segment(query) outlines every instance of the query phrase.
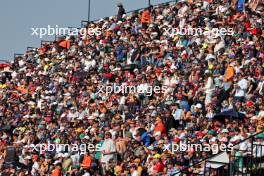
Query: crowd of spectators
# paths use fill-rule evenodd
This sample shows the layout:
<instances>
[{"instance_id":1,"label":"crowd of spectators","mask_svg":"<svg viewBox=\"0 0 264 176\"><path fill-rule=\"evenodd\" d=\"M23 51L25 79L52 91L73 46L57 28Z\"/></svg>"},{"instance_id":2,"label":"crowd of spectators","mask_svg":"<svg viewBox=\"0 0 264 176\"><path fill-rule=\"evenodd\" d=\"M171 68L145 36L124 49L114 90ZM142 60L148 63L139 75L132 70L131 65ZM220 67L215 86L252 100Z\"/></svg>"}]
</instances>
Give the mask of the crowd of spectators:
<instances>
[{"instance_id":1,"label":"crowd of spectators","mask_svg":"<svg viewBox=\"0 0 264 176\"><path fill-rule=\"evenodd\" d=\"M188 143L211 144L235 144L255 133L263 130L264 118L264 6L261 0L238 1L234 0L186 0L148 7L142 11L137 11L127 14L120 3L118 15L89 23L86 28L99 28L103 33L99 35L89 35L67 36L37 49L30 50L20 57L15 58L9 69L5 69L0 75L0 173L8 175L56 176L67 175L129 175L133 176L146 175L166 175L170 176L208 156L212 155L212 151L171 151L172 144ZM95 145L97 150L75 151L58 147L54 150L40 150L38 144L56 144ZM181 35L173 32L181 28L199 28L206 32L216 28L231 29L232 34L225 35L218 33L204 33L196 35ZM215 115L224 111L235 111L246 115L243 119L226 118L214 119ZM106 92L106 87L115 85L122 87L140 87L142 91L134 91ZM15 147L14 163L5 161L8 156L7 148L11 146ZM204 173L203 165L199 168L190 168L189 173ZM239 146L241 150L248 151L251 147L246 142ZM264 143L263 135L258 135L258 142ZM166 88L156 92L153 87ZM169 146L169 150L164 150L164 146Z\"/></svg>"}]
</instances>

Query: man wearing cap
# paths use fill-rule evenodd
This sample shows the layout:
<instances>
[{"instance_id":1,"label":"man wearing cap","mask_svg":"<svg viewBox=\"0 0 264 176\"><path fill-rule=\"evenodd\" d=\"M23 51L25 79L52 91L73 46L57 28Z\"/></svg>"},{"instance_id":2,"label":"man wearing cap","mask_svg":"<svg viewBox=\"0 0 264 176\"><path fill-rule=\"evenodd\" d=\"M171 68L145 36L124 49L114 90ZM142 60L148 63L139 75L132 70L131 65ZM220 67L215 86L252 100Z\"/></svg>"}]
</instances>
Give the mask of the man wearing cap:
<instances>
[{"instance_id":1,"label":"man wearing cap","mask_svg":"<svg viewBox=\"0 0 264 176\"><path fill-rule=\"evenodd\" d=\"M184 113L182 109L181 109L179 104L177 103L172 103L171 106L172 111L172 115L176 121L177 123L177 125L179 125L184 116Z\"/></svg>"}]
</instances>

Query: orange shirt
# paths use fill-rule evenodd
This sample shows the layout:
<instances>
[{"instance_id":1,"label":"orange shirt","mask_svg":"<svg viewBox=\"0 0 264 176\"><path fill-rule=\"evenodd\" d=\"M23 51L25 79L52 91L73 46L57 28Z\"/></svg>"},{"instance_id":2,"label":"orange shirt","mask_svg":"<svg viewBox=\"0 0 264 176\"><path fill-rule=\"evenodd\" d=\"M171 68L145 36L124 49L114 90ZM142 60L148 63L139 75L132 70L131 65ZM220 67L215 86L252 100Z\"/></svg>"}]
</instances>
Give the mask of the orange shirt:
<instances>
[{"instance_id":1,"label":"orange shirt","mask_svg":"<svg viewBox=\"0 0 264 176\"><path fill-rule=\"evenodd\" d=\"M190 4L193 4L193 0L188 0L189 5Z\"/></svg>"},{"instance_id":2,"label":"orange shirt","mask_svg":"<svg viewBox=\"0 0 264 176\"><path fill-rule=\"evenodd\" d=\"M65 48L69 49L70 47L70 41L68 40L67 40L60 42L59 45L60 46L64 48Z\"/></svg>"},{"instance_id":3,"label":"orange shirt","mask_svg":"<svg viewBox=\"0 0 264 176\"><path fill-rule=\"evenodd\" d=\"M82 163L81 166L86 168L90 168L92 163L92 159L91 156L87 155L85 155Z\"/></svg>"},{"instance_id":4,"label":"orange shirt","mask_svg":"<svg viewBox=\"0 0 264 176\"><path fill-rule=\"evenodd\" d=\"M154 130L155 132L160 131L162 133L163 133L167 130L166 129L163 123L162 122L158 122L155 127Z\"/></svg>"},{"instance_id":5,"label":"orange shirt","mask_svg":"<svg viewBox=\"0 0 264 176\"><path fill-rule=\"evenodd\" d=\"M52 172L51 176L61 176L61 169L57 168L55 168Z\"/></svg>"},{"instance_id":6,"label":"orange shirt","mask_svg":"<svg viewBox=\"0 0 264 176\"><path fill-rule=\"evenodd\" d=\"M27 94L28 92L28 90L23 86L19 86L18 85L17 90L23 94Z\"/></svg>"},{"instance_id":7,"label":"orange shirt","mask_svg":"<svg viewBox=\"0 0 264 176\"><path fill-rule=\"evenodd\" d=\"M229 66L226 71L225 73L225 77L224 77L226 82L232 81L235 71L233 67L231 66Z\"/></svg>"},{"instance_id":8,"label":"orange shirt","mask_svg":"<svg viewBox=\"0 0 264 176\"><path fill-rule=\"evenodd\" d=\"M141 23L148 23L148 25L151 21L151 15L149 11L147 10L145 10L142 14L141 19Z\"/></svg>"}]
</instances>

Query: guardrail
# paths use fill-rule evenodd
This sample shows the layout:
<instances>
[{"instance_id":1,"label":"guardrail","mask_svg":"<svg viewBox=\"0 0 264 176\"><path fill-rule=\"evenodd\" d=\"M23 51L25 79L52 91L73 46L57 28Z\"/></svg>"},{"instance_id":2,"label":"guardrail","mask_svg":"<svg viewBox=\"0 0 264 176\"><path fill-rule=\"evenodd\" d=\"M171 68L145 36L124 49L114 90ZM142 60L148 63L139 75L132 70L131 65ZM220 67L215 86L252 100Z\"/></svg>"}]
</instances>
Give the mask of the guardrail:
<instances>
[{"instance_id":1,"label":"guardrail","mask_svg":"<svg viewBox=\"0 0 264 176\"><path fill-rule=\"evenodd\" d=\"M93 23L99 21L101 19L105 19L110 17L105 17L103 18L102 18L90 21L90 22L86 20L82 20L81 22L81 26L82 28L86 27L89 23ZM145 7L134 10L127 11L126 14L130 14L135 12L139 12L149 7L150 5L151 7L150 2L148 7ZM162 3L154 5L152 6L155 7L163 5L174 2L177 3L178 0L172 0ZM113 16L116 17L116 15Z\"/></svg>"},{"instance_id":2,"label":"guardrail","mask_svg":"<svg viewBox=\"0 0 264 176\"><path fill-rule=\"evenodd\" d=\"M51 41L41 40L41 47L42 47L47 44L51 44L55 41Z\"/></svg>"},{"instance_id":3,"label":"guardrail","mask_svg":"<svg viewBox=\"0 0 264 176\"><path fill-rule=\"evenodd\" d=\"M155 7L163 5L174 2L177 3L178 0L169 0L169 1L162 3L154 5L152 6ZM130 14L134 12L139 12L144 9L149 8L147 7L143 7L145 8L141 8L134 10L133 10L126 12L126 14ZM86 25L90 23L89 22L89 21L88 21L82 20L81 23L81 27L79 28L78 26L77 29L79 29L84 27L88 26ZM34 49L38 49L39 48L33 47L27 47L27 51ZM63 36L59 36L55 35L55 37L54 42L55 40L56 42L58 38L61 37L65 37ZM95 22L100 20L101 19L98 19L91 21L90 22ZM43 45L42 40L41 42L41 48ZM47 41L47 42L51 42L49 44L52 42L54 41ZM106 17L102 19L108 18L109 17ZM74 27L68 27L71 28L76 28ZM149 4L150 6L150 3Z\"/></svg>"},{"instance_id":4,"label":"guardrail","mask_svg":"<svg viewBox=\"0 0 264 176\"><path fill-rule=\"evenodd\" d=\"M0 59L0 62L10 63L10 61L4 59Z\"/></svg>"},{"instance_id":5,"label":"guardrail","mask_svg":"<svg viewBox=\"0 0 264 176\"><path fill-rule=\"evenodd\" d=\"M243 176L245 175L254 176L258 176L263 175L264 171L264 145L263 143L255 142L254 139L257 136L255 135L244 141L239 144L247 142L251 144L250 151L239 150L241 149L234 149L234 150L229 156L229 163L209 160L210 161L205 161L205 171L208 171L203 175L205 176L206 174L211 175L215 173L219 175L223 175L230 176L239 175ZM215 165L219 167L212 167L212 165Z\"/></svg>"},{"instance_id":6,"label":"guardrail","mask_svg":"<svg viewBox=\"0 0 264 176\"><path fill-rule=\"evenodd\" d=\"M27 47L27 52L32 51L39 48L34 47Z\"/></svg>"},{"instance_id":7,"label":"guardrail","mask_svg":"<svg viewBox=\"0 0 264 176\"><path fill-rule=\"evenodd\" d=\"M14 53L14 60L18 57L23 57L24 55L25 54Z\"/></svg>"},{"instance_id":8,"label":"guardrail","mask_svg":"<svg viewBox=\"0 0 264 176\"><path fill-rule=\"evenodd\" d=\"M68 27L69 31L68 29L69 34L70 32L73 36L75 31L73 31L77 29L78 30L82 29L79 27ZM55 34L55 40L56 42L59 38L64 37L66 36L64 35L59 35Z\"/></svg>"},{"instance_id":9,"label":"guardrail","mask_svg":"<svg viewBox=\"0 0 264 176\"><path fill-rule=\"evenodd\" d=\"M175 174L179 176L180 175L184 176L189 174L203 176L210 176L216 173L221 175L230 176L234 176L234 174L242 174L241 176L243 176L243 174L248 174L254 175L254 173L252 172L258 173L258 169L257 171L256 168L262 168L264 172L264 145L264 144L260 144L254 143L254 140L257 135L264 133L264 130L262 131L254 134L234 145L233 144L233 148L234 148L243 143L250 140L251 144L251 147L250 154L245 157L249 159L247 163L248 164L243 164L242 166L236 167L234 164L237 160L243 158L240 156L236 156L235 152L229 154L229 161L233 161L233 163L227 163L215 161L209 161L212 160L212 159L225 153L226 152L219 152L219 153L202 159L198 162L183 168L183 169ZM197 167L201 165L204 165L204 173L197 174L191 173L190 174L189 169L199 168ZM207 163L211 163L220 164L224 166L226 166L218 169L212 169L211 167L207 167ZM258 150L254 151L253 149L255 148L259 148L260 146L260 152L263 156L258 157L255 152L259 152ZM236 149L234 149L234 151L239 151ZM224 172L223 168L225 168ZM248 173L244 172L247 171ZM259 171L262 172L262 170ZM236 168L235 170L233 169Z\"/></svg>"}]
</instances>

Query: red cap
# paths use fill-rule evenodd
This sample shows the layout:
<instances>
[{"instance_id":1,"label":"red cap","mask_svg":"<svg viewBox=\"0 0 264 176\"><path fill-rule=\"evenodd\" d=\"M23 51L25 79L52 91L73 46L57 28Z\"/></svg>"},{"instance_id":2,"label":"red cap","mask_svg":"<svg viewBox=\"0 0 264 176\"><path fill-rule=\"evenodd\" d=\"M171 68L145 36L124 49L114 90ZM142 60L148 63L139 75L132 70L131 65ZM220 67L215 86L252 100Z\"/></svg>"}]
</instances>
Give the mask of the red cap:
<instances>
[{"instance_id":1,"label":"red cap","mask_svg":"<svg viewBox=\"0 0 264 176\"><path fill-rule=\"evenodd\" d=\"M173 141L175 143L176 143L180 142L180 138L176 137Z\"/></svg>"},{"instance_id":2,"label":"red cap","mask_svg":"<svg viewBox=\"0 0 264 176\"><path fill-rule=\"evenodd\" d=\"M162 70L158 68L157 70L156 68L156 73L160 74L162 71Z\"/></svg>"},{"instance_id":3,"label":"red cap","mask_svg":"<svg viewBox=\"0 0 264 176\"><path fill-rule=\"evenodd\" d=\"M250 107L254 106L254 103L252 101L248 101L247 103L246 101L246 106Z\"/></svg>"},{"instance_id":4,"label":"red cap","mask_svg":"<svg viewBox=\"0 0 264 176\"><path fill-rule=\"evenodd\" d=\"M200 131L195 134L199 137L203 137L204 135L204 133Z\"/></svg>"},{"instance_id":5,"label":"red cap","mask_svg":"<svg viewBox=\"0 0 264 176\"><path fill-rule=\"evenodd\" d=\"M34 155L31 157L35 160L37 160L39 156L38 155Z\"/></svg>"}]
</instances>

